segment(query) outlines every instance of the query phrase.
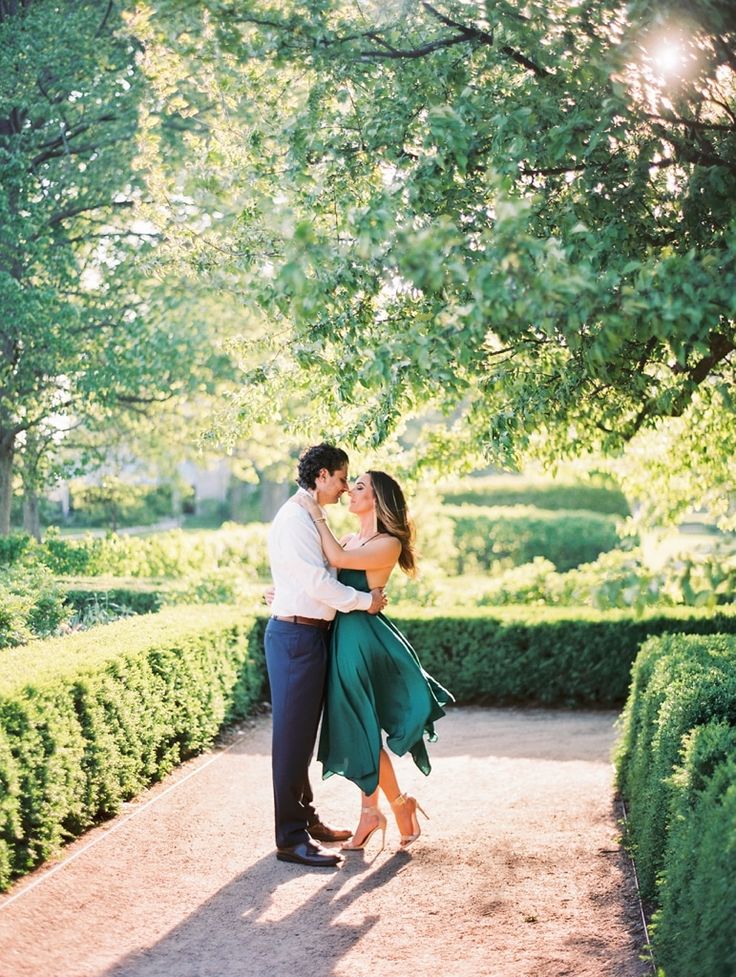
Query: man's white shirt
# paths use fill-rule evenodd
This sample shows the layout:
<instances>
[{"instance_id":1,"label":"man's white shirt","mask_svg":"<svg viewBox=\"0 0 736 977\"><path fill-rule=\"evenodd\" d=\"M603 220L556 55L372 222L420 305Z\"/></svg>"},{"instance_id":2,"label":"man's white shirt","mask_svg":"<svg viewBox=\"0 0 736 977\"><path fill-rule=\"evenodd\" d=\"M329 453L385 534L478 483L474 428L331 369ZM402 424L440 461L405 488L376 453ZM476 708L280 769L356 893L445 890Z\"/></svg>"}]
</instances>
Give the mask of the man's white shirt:
<instances>
[{"instance_id":1,"label":"man's white shirt","mask_svg":"<svg viewBox=\"0 0 736 977\"><path fill-rule=\"evenodd\" d=\"M334 619L336 611L368 610L372 602L371 595L340 583L336 578L336 570L328 564L321 547L319 533L307 511L297 504L293 497L282 506L274 518L269 534L268 545L275 595L271 608L274 616L296 615L329 620ZM296 494L306 491L300 488Z\"/></svg>"}]
</instances>

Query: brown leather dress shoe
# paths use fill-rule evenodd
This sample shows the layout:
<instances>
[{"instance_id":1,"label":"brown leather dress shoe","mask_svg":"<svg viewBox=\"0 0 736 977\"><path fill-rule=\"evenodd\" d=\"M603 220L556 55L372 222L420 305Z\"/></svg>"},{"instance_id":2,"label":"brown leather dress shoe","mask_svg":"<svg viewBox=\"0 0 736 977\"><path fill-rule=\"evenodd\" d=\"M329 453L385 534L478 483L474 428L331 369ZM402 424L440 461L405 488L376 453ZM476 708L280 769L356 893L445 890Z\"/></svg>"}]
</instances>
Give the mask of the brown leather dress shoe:
<instances>
[{"instance_id":1,"label":"brown leather dress shoe","mask_svg":"<svg viewBox=\"0 0 736 977\"><path fill-rule=\"evenodd\" d=\"M304 842L294 846L277 848L276 856L278 860L296 863L312 867L337 867L343 860L339 854L323 848L319 845L311 842Z\"/></svg>"},{"instance_id":2,"label":"brown leather dress shoe","mask_svg":"<svg viewBox=\"0 0 736 977\"><path fill-rule=\"evenodd\" d=\"M352 832L345 830L340 830L331 828L325 825L321 821L317 821L307 826L307 833L315 840L321 842L343 842L351 838Z\"/></svg>"}]
</instances>

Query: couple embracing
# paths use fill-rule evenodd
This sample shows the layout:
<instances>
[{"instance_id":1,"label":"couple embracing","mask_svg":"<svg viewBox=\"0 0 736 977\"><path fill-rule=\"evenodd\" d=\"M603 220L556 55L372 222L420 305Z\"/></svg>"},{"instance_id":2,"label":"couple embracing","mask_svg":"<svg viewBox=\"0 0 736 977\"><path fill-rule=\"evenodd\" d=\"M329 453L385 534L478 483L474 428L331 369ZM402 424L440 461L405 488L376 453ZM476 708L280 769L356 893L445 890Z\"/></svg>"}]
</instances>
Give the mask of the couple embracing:
<instances>
[{"instance_id":1,"label":"couple embracing","mask_svg":"<svg viewBox=\"0 0 736 977\"><path fill-rule=\"evenodd\" d=\"M342 851L361 850L379 828L385 841L386 819L379 807L379 788L391 805L400 833L402 850L419 837L418 801L400 791L391 760L383 745L382 732L387 734L387 745L398 756L408 752L425 775L431 770L423 735L435 738L433 725L452 696L422 669L416 654L401 633L381 613L387 601L382 591L397 563L405 573L414 573L413 529L400 486L385 472L368 471L348 487L348 456L343 450L327 443L309 448L298 461L298 492L279 509L269 533L269 554L275 591L264 642L271 693L273 722L272 757L277 859L315 867L339 865L342 856L319 842L343 842ZM324 704L318 755L325 775L340 774L355 783L362 792L360 819L354 833L328 828L318 817L307 773ZM329 529L323 507L337 502L344 492L350 493L350 511L360 521L357 531L338 541Z\"/></svg>"}]
</instances>

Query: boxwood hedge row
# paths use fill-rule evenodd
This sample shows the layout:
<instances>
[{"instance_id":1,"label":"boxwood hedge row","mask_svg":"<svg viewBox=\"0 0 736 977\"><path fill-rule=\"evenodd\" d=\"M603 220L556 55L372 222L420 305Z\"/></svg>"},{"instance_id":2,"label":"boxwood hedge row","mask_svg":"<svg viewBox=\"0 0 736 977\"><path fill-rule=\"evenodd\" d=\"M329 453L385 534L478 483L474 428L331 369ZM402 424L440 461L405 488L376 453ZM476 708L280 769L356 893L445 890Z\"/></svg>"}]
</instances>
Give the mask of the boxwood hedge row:
<instances>
[{"instance_id":1,"label":"boxwood hedge row","mask_svg":"<svg viewBox=\"0 0 736 977\"><path fill-rule=\"evenodd\" d=\"M131 618L67 637L38 642L5 652L0 659L0 889L50 856L63 843L99 819L117 812L121 802L209 743L224 721L244 714L263 696L264 670L252 618L230 607L169 608L159 614Z\"/></svg>"},{"instance_id":2,"label":"boxwood hedge row","mask_svg":"<svg viewBox=\"0 0 736 977\"><path fill-rule=\"evenodd\" d=\"M118 809L120 802L208 743L225 720L245 713L264 693L265 676L261 649L266 617L253 618L234 608L200 606L169 608L157 614L131 618L67 637L39 642L4 652L0 660L0 887L45 859L65 840ZM680 609L634 618L628 613L542 608L507 608L438 615L429 611L390 614L416 648L424 666L454 693L459 703L529 703L570 706L615 707L624 702L636 648L649 636L676 631L736 633L736 614Z\"/></svg>"},{"instance_id":3,"label":"boxwood hedge row","mask_svg":"<svg viewBox=\"0 0 736 977\"><path fill-rule=\"evenodd\" d=\"M389 615L415 648L425 669L448 687L459 704L521 704L572 707L619 708L625 702L630 682L631 667L640 644L653 635L677 632L708 634L719 632L736 633L736 611L674 608L634 617L629 611L598 612L586 609L506 607L489 609L463 609L443 614L430 609L418 611L394 610ZM267 618L258 618L258 641L261 641Z\"/></svg>"},{"instance_id":4,"label":"boxwood hedge row","mask_svg":"<svg viewBox=\"0 0 736 977\"><path fill-rule=\"evenodd\" d=\"M160 610L164 603L165 591L157 588L143 588L132 586L114 586L97 588L76 586L67 588L64 593L64 601L78 613L82 615L95 608L125 612L132 614L150 614Z\"/></svg>"},{"instance_id":5,"label":"boxwood hedge row","mask_svg":"<svg viewBox=\"0 0 736 977\"><path fill-rule=\"evenodd\" d=\"M459 574L489 569L497 562L508 565L523 565L538 557L548 559L562 572L584 563L592 562L601 553L612 549L620 543L616 517L586 511L548 511L530 506L492 507L446 505L441 511L453 521L454 546L457 553L455 571Z\"/></svg>"},{"instance_id":6,"label":"boxwood hedge row","mask_svg":"<svg viewBox=\"0 0 736 977\"><path fill-rule=\"evenodd\" d=\"M441 491L445 502L452 504L468 504L482 506L503 506L528 505L549 510L586 510L600 513L627 516L631 513L624 494L616 487L589 483L549 481L540 479L511 477L502 475L482 478L470 478Z\"/></svg>"},{"instance_id":7,"label":"boxwood hedge row","mask_svg":"<svg viewBox=\"0 0 736 977\"><path fill-rule=\"evenodd\" d=\"M629 832L643 897L655 911L653 923L653 941L657 959L666 977L691 977L695 974L724 977L736 974L736 887L732 884L736 873L736 638L729 635L691 636L674 634L650 640L642 647L633 671L632 689L623 714L623 733L617 759L618 784L630 807Z\"/></svg>"},{"instance_id":8,"label":"boxwood hedge row","mask_svg":"<svg viewBox=\"0 0 736 977\"><path fill-rule=\"evenodd\" d=\"M683 739L690 730L716 718L736 725L736 642L726 634L696 637L676 634L663 636L643 645L634 665L631 693L623 713L623 732L617 756L618 781L623 795L629 802L631 838L636 857L642 894L645 899L654 900L656 892L656 881L662 866L673 790L672 773L679 760Z\"/></svg>"},{"instance_id":9,"label":"boxwood hedge row","mask_svg":"<svg viewBox=\"0 0 736 977\"><path fill-rule=\"evenodd\" d=\"M674 609L648 613L638 618L625 611L597 612L585 609L512 607L473 611L459 611L454 615L396 613L391 615L417 651L424 667L445 684L461 702L494 703L532 703L547 705L618 708L624 703L629 688L631 667L640 644L651 636L675 631L697 633L736 632L736 613L683 609Z\"/></svg>"},{"instance_id":10,"label":"boxwood hedge row","mask_svg":"<svg viewBox=\"0 0 736 977\"><path fill-rule=\"evenodd\" d=\"M736 972L736 885L736 727L715 721L691 731L684 741L682 762L673 775L669 825L663 872L657 893L660 906L654 917L652 929L657 956L668 977L692 977L697 974L706 974L710 977L732 977Z\"/></svg>"}]
</instances>

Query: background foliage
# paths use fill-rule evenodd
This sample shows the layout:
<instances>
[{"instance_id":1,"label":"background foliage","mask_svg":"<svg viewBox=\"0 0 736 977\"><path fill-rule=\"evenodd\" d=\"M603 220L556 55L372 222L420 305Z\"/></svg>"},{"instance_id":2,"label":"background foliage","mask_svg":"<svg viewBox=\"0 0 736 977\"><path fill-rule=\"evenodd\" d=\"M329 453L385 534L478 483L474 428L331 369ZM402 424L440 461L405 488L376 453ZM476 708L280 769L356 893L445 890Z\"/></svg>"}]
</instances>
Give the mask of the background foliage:
<instances>
[{"instance_id":1,"label":"background foliage","mask_svg":"<svg viewBox=\"0 0 736 977\"><path fill-rule=\"evenodd\" d=\"M223 434L287 416L288 405L304 397L294 422L298 431L328 431L340 439L378 446L408 417L431 406L451 419L428 428L413 445L416 459L442 469L482 456L508 466L531 454L550 462L591 452L617 453L633 441L640 469L650 467L662 485L651 502L661 512L704 501L728 518L733 427L734 264L734 57L736 26L728 4L607 0L603 3L531 2L524 4L407 0L394 3L255 3L242 10L215 3L183 4L170 0L153 8L146 24L160 65L197 79L216 104L211 129L198 140L189 186L194 199L216 197L222 217L189 255L196 269L241 283L263 320L239 345L246 380L223 419ZM172 83L172 102L186 98L183 83ZM630 483L647 500L637 474Z\"/></svg>"}]
</instances>

